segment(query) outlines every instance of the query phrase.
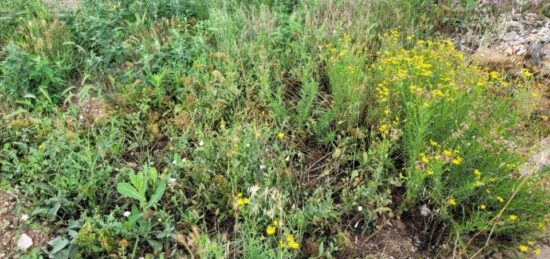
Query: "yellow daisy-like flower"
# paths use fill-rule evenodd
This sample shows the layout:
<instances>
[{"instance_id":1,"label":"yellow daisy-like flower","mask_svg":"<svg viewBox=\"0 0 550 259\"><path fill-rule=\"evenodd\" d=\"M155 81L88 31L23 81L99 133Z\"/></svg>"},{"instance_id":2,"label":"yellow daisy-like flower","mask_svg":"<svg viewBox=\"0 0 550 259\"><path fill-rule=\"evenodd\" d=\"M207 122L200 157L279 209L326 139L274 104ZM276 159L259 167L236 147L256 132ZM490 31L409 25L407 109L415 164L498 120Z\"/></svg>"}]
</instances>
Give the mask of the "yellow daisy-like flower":
<instances>
[{"instance_id":1,"label":"yellow daisy-like flower","mask_svg":"<svg viewBox=\"0 0 550 259\"><path fill-rule=\"evenodd\" d=\"M486 209L486 205L484 204L482 204L479 206L481 210L485 210Z\"/></svg>"},{"instance_id":2,"label":"yellow daisy-like flower","mask_svg":"<svg viewBox=\"0 0 550 259\"><path fill-rule=\"evenodd\" d=\"M283 139L285 135L283 132L279 132L277 135L277 136L279 139Z\"/></svg>"},{"instance_id":3,"label":"yellow daisy-like flower","mask_svg":"<svg viewBox=\"0 0 550 259\"><path fill-rule=\"evenodd\" d=\"M510 221L515 221L519 218L515 215L509 215L509 217L508 217Z\"/></svg>"},{"instance_id":4,"label":"yellow daisy-like flower","mask_svg":"<svg viewBox=\"0 0 550 259\"><path fill-rule=\"evenodd\" d=\"M457 204L456 200L454 198L450 198L448 201L449 204L453 206L456 206Z\"/></svg>"},{"instance_id":5,"label":"yellow daisy-like flower","mask_svg":"<svg viewBox=\"0 0 550 259\"><path fill-rule=\"evenodd\" d=\"M444 156L448 158L452 156L453 152L450 150L444 150L443 153Z\"/></svg>"},{"instance_id":6,"label":"yellow daisy-like flower","mask_svg":"<svg viewBox=\"0 0 550 259\"><path fill-rule=\"evenodd\" d=\"M299 243L296 242L294 236L292 235L288 235L287 238L288 246L293 249L299 249Z\"/></svg>"},{"instance_id":7,"label":"yellow daisy-like flower","mask_svg":"<svg viewBox=\"0 0 550 259\"><path fill-rule=\"evenodd\" d=\"M462 163L462 159L461 157L457 157L450 162L455 165L460 165Z\"/></svg>"},{"instance_id":8,"label":"yellow daisy-like flower","mask_svg":"<svg viewBox=\"0 0 550 259\"><path fill-rule=\"evenodd\" d=\"M381 124L378 128L379 131L385 135L388 135L389 134L389 130L391 128L386 124Z\"/></svg>"},{"instance_id":9,"label":"yellow daisy-like flower","mask_svg":"<svg viewBox=\"0 0 550 259\"><path fill-rule=\"evenodd\" d=\"M480 170L476 169L473 171L473 172L476 177L480 177L481 175L481 174Z\"/></svg>"},{"instance_id":10,"label":"yellow daisy-like flower","mask_svg":"<svg viewBox=\"0 0 550 259\"><path fill-rule=\"evenodd\" d=\"M524 253L528 251L530 249L528 247L524 245L521 245L518 247L520 251Z\"/></svg>"},{"instance_id":11,"label":"yellow daisy-like flower","mask_svg":"<svg viewBox=\"0 0 550 259\"><path fill-rule=\"evenodd\" d=\"M419 155L422 162L426 164L429 163L430 160L429 159L424 153L422 153Z\"/></svg>"},{"instance_id":12,"label":"yellow daisy-like flower","mask_svg":"<svg viewBox=\"0 0 550 259\"><path fill-rule=\"evenodd\" d=\"M531 240L527 241L527 243L528 245L533 246L535 243L532 241Z\"/></svg>"},{"instance_id":13,"label":"yellow daisy-like flower","mask_svg":"<svg viewBox=\"0 0 550 259\"><path fill-rule=\"evenodd\" d=\"M499 202L503 203L504 201L504 200L501 196L497 196L496 198Z\"/></svg>"},{"instance_id":14,"label":"yellow daisy-like flower","mask_svg":"<svg viewBox=\"0 0 550 259\"><path fill-rule=\"evenodd\" d=\"M243 201L244 204L249 204L249 202L250 202L248 198L244 198Z\"/></svg>"},{"instance_id":15,"label":"yellow daisy-like flower","mask_svg":"<svg viewBox=\"0 0 550 259\"><path fill-rule=\"evenodd\" d=\"M273 224L274 226L278 226L278 221L277 220L273 220Z\"/></svg>"},{"instance_id":16,"label":"yellow daisy-like flower","mask_svg":"<svg viewBox=\"0 0 550 259\"><path fill-rule=\"evenodd\" d=\"M432 175L433 174L433 170L431 169L427 169L426 172L428 175Z\"/></svg>"},{"instance_id":17,"label":"yellow daisy-like flower","mask_svg":"<svg viewBox=\"0 0 550 259\"><path fill-rule=\"evenodd\" d=\"M435 147L437 147L439 145L438 142L434 141L435 140L430 140L430 144Z\"/></svg>"},{"instance_id":18,"label":"yellow daisy-like flower","mask_svg":"<svg viewBox=\"0 0 550 259\"><path fill-rule=\"evenodd\" d=\"M271 225L267 227L266 232L267 235L270 236L274 235L276 231L276 227L275 226L271 226Z\"/></svg>"},{"instance_id":19,"label":"yellow daisy-like flower","mask_svg":"<svg viewBox=\"0 0 550 259\"><path fill-rule=\"evenodd\" d=\"M237 205L240 206L244 205L244 200L242 199L238 199L237 201Z\"/></svg>"},{"instance_id":20,"label":"yellow daisy-like flower","mask_svg":"<svg viewBox=\"0 0 550 259\"><path fill-rule=\"evenodd\" d=\"M535 255L540 255L541 254L541 250L539 249L534 249L533 252Z\"/></svg>"}]
</instances>

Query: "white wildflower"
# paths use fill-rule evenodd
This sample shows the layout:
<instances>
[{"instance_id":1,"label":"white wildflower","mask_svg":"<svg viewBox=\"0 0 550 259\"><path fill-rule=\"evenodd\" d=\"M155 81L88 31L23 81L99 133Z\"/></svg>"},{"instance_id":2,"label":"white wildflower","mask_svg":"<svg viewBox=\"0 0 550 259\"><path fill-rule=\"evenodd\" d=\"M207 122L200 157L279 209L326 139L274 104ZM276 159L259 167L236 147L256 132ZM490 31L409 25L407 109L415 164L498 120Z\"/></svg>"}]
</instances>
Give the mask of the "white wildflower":
<instances>
[{"instance_id":1,"label":"white wildflower","mask_svg":"<svg viewBox=\"0 0 550 259\"><path fill-rule=\"evenodd\" d=\"M26 214L22 214L24 215L21 215L21 220L23 221L27 221L29 218L30 217Z\"/></svg>"},{"instance_id":2,"label":"white wildflower","mask_svg":"<svg viewBox=\"0 0 550 259\"><path fill-rule=\"evenodd\" d=\"M128 218L131 214L131 212L129 211L125 211L123 214L124 217Z\"/></svg>"}]
</instances>

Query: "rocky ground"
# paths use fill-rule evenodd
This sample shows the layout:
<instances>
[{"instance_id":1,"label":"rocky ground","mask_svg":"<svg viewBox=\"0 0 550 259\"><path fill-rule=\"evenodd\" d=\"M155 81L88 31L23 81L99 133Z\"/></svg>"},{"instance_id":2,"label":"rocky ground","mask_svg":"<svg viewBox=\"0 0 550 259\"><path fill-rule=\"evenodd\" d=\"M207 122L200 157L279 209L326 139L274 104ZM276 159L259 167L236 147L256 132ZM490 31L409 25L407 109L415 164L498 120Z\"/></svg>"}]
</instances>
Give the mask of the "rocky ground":
<instances>
[{"instance_id":1,"label":"rocky ground","mask_svg":"<svg viewBox=\"0 0 550 259\"><path fill-rule=\"evenodd\" d=\"M539 115L547 120L550 113L550 18L541 13L523 12L512 10L512 12L503 14L496 18L496 26L489 30L478 30L472 29L461 35L456 36L455 41L460 49L470 54L479 63L492 69L506 72L513 76L519 75L525 71L530 71L540 83L543 95L540 102L537 106ZM532 154L528 162L521 169L523 175L539 172L542 168L550 166L550 136L536 143L530 151ZM550 237L547 233L546 237L541 237L537 242L540 246L541 253L531 258L537 259L550 258ZM513 258L522 257L513 249L508 250L498 250L493 253L492 258ZM486 9L477 11L477 21L483 21L487 15Z\"/></svg>"},{"instance_id":2,"label":"rocky ground","mask_svg":"<svg viewBox=\"0 0 550 259\"><path fill-rule=\"evenodd\" d=\"M28 214L21 213L22 203L18 198L16 194L2 191L0 191L0 258L18 258L21 252L34 248L40 248L46 245L48 241L48 236L47 232L39 230L30 224L30 218Z\"/></svg>"}]
</instances>

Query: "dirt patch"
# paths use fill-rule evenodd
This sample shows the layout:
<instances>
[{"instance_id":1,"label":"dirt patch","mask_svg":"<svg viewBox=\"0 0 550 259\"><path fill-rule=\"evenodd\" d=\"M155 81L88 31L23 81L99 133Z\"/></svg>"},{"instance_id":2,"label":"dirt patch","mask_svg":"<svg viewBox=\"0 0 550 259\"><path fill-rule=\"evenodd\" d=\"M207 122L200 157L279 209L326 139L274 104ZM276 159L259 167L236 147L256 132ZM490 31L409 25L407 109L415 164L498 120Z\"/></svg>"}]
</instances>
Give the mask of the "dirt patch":
<instances>
[{"instance_id":1,"label":"dirt patch","mask_svg":"<svg viewBox=\"0 0 550 259\"><path fill-rule=\"evenodd\" d=\"M341 237L341 242L345 248L342 252L338 253L336 258L417 258L427 258L418 246L420 243L418 239L400 219L386 221L387 223L370 235L366 235L360 234Z\"/></svg>"},{"instance_id":2,"label":"dirt patch","mask_svg":"<svg viewBox=\"0 0 550 259\"><path fill-rule=\"evenodd\" d=\"M13 258L17 256L21 253L21 250L17 248L17 242L19 237L23 234L28 235L32 240L33 244L30 249L44 246L48 240L48 234L42 231L29 229L30 230L25 230L26 219L20 215L16 215L14 214L18 204L17 196L7 192L0 191L0 258Z\"/></svg>"},{"instance_id":3,"label":"dirt patch","mask_svg":"<svg viewBox=\"0 0 550 259\"><path fill-rule=\"evenodd\" d=\"M55 11L58 12L68 11L72 11L77 9L81 6L81 1L79 0L43 0L44 3Z\"/></svg>"},{"instance_id":4,"label":"dirt patch","mask_svg":"<svg viewBox=\"0 0 550 259\"><path fill-rule=\"evenodd\" d=\"M110 116L111 110L109 105L106 101L101 99L97 97L92 97L78 104L80 108L80 113L78 119L81 124L88 125L102 122Z\"/></svg>"}]
</instances>

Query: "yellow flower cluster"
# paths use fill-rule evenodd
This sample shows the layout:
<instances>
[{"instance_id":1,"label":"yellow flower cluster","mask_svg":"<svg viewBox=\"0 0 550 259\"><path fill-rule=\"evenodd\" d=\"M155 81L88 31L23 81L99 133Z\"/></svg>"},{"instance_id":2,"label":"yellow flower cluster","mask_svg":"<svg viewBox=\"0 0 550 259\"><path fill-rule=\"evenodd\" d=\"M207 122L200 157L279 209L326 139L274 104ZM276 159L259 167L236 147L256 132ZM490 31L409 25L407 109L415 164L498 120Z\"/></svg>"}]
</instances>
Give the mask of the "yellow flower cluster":
<instances>
[{"instance_id":1,"label":"yellow flower cluster","mask_svg":"<svg viewBox=\"0 0 550 259\"><path fill-rule=\"evenodd\" d=\"M240 207L249 204L250 202L249 198L245 198L242 193L238 193L238 194L234 196L235 201L235 205L236 203L237 207Z\"/></svg>"},{"instance_id":2,"label":"yellow flower cluster","mask_svg":"<svg viewBox=\"0 0 550 259\"><path fill-rule=\"evenodd\" d=\"M476 180L475 182L475 186L477 187L481 187L485 185L485 184L482 179L481 177L481 173L479 169L475 169L473 172L474 175Z\"/></svg>"},{"instance_id":3,"label":"yellow flower cluster","mask_svg":"<svg viewBox=\"0 0 550 259\"><path fill-rule=\"evenodd\" d=\"M299 249L300 246L299 243L297 243L294 236L292 235L287 235L287 236L286 240L280 240L279 242L279 246L282 248L287 248L287 247L295 250Z\"/></svg>"},{"instance_id":4,"label":"yellow flower cluster","mask_svg":"<svg viewBox=\"0 0 550 259\"><path fill-rule=\"evenodd\" d=\"M523 253L527 253L531 247L532 250L532 253L535 255L540 255L541 251L536 245L535 242L531 241L527 241L527 244L525 245L522 244L518 246L519 251Z\"/></svg>"},{"instance_id":5,"label":"yellow flower cluster","mask_svg":"<svg viewBox=\"0 0 550 259\"><path fill-rule=\"evenodd\" d=\"M278 223L278 221L276 220L274 220L272 225L269 225L266 229L266 234L269 236L271 236L275 234L277 229Z\"/></svg>"}]
</instances>

